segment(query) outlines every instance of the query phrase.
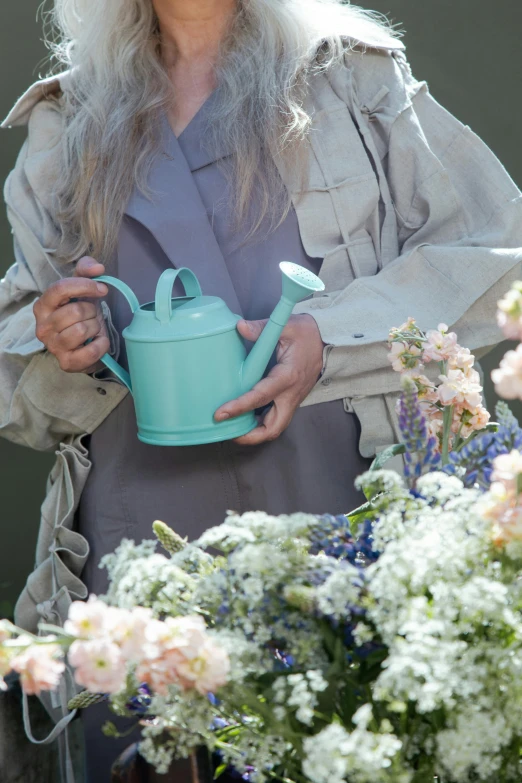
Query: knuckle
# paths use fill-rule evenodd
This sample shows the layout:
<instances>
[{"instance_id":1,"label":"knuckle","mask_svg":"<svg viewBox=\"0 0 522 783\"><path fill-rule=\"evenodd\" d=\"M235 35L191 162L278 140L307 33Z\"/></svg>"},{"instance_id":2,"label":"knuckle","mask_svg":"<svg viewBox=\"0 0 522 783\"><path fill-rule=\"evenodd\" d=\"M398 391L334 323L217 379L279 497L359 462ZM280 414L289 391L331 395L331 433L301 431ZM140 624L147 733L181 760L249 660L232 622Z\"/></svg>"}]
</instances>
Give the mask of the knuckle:
<instances>
[{"instance_id":1,"label":"knuckle","mask_svg":"<svg viewBox=\"0 0 522 783\"><path fill-rule=\"evenodd\" d=\"M89 363L87 366L94 363L99 359L102 354L100 352L100 347L98 343L94 342L85 347L85 353L86 359Z\"/></svg>"},{"instance_id":2,"label":"knuckle","mask_svg":"<svg viewBox=\"0 0 522 783\"><path fill-rule=\"evenodd\" d=\"M267 433L267 440L271 442L276 440L282 433L283 429L279 427L278 427L270 429Z\"/></svg>"},{"instance_id":3,"label":"knuckle","mask_svg":"<svg viewBox=\"0 0 522 783\"><path fill-rule=\"evenodd\" d=\"M72 372L72 361L71 357L69 353L62 353L57 356L58 361L61 369L66 372Z\"/></svg>"},{"instance_id":4,"label":"knuckle","mask_svg":"<svg viewBox=\"0 0 522 783\"><path fill-rule=\"evenodd\" d=\"M75 337L82 339L86 337L88 333L88 324L84 321L80 321L73 325Z\"/></svg>"},{"instance_id":5,"label":"knuckle","mask_svg":"<svg viewBox=\"0 0 522 783\"><path fill-rule=\"evenodd\" d=\"M82 276L82 275L89 264L89 256L85 256L80 258L75 266L74 273L76 277Z\"/></svg>"},{"instance_id":6,"label":"knuckle","mask_svg":"<svg viewBox=\"0 0 522 783\"><path fill-rule=\"evenodd\" d=\"M47 331L46 327L42 324L38 322L36 324L35 332L37 339L41 341L42 342L44 342L47 336Z\"/></svg>"},{"instance_id":7,"label":"knuckle","mask_svg":"<svg viewBox=\"0 0 522 783\"><path fill-rule=\"evenodd\" d=\"M287 378L289 385L295 385L299 382L300 378L300 374L295 366L289 366Z\"/></svg>"},{"instance_id":8,"label":"knuckle","mask_svg":"<svg viewBox=\"0 0 522 783\"><path fill-rule=\"evenodd\" d=\"M77 302L69 305L71 317L75 319L75 321L80 322L84 319L84 312L81 303Z\"/></svg>"},{"instance_id":9,"label":"knuckle","mask_svg":"<svg viewBox=\"0 0 522 783\"><path fill-rule=\"evenodd\" d=\"M52 284L48 290L51 291L59 296L65 296L68 291L70 283L68 278L62 278L62 279Z\"/></svg>"}]
</instances>

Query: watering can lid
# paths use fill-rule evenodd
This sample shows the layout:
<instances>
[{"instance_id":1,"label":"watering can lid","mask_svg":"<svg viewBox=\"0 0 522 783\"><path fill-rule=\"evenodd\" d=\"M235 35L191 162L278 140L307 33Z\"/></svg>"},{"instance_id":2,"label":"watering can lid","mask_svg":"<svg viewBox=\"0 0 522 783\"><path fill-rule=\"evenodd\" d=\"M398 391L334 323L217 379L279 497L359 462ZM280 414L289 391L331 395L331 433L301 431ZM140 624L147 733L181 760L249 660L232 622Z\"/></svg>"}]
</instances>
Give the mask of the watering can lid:
<instances>
[{"instance_id":1,"label":"watering can lid","mask_svg":"<svg viewBox=\"0 0 522 783\"><path fill-rule=\"evenodd\" d=\"M235 329L239 316L233 314L222 299L214 296L172 297L172 317L166 322L162 323L156 316L155 302L151 302L141 305L137 311L131 324L124 330L123 335L126 339L139 342L156 342L182 340L198 338Z\"/></svg>"}]
</instances>

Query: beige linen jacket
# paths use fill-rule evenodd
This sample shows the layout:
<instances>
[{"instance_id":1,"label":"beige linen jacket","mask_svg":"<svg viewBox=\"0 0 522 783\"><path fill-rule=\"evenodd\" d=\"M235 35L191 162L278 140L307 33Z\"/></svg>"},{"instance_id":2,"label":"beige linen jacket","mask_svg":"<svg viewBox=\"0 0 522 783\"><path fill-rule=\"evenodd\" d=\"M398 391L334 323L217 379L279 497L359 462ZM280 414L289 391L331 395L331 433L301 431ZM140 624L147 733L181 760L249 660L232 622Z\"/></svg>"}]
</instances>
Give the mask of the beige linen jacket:
<instances>
[{"instance_id":1,"label":"beige linen jacket","mask_svg":"<svg viewBox=\"0 0 522 783\"><path fill-rule=\"evenodd\" d=\"M346 57L345 65L311 80L308 107L315 115L308 145L310 177L306 192L298 192L293 173L278 162L284 180L291 191L304 247L310 256L324 258L321 273L326 291L298 305L295 311L314 315L326 347L324 374L302 405L343 398L346 410L358 414L362 428L360 449L367 457L398 439L394 410L399 380L387 361L386 341L389 329L413 315L424 329L443 321L457 330L461 342L480 355L502 338L495 322L495 302L521 273L522 245L522 202L520 192L487 145L431 98L426 82L418 82L411 74L401 43L389 49L357 48ZM0 284L0 435L37 450L55 450L56 458L43 504L35 567L16 606L16 622L34 632L39 620L62 622L71 600L87 598L80 572L88 555L87 541L73 530L74 515L92 463L81 437L94 431L128 393L117 380L63 372L36 337L33 303L51 283L72 273L75 261L58 257L58 231L54 219L53 184L60 175L59 148L62 126L61 91L67 91L68 73L34 84L13 108L2 127L28 124L28 137L4 189L8 215L13 230L16 261ZM114 354L118 351L117 337L112 330Z\"/></svg>"}]
</instances>

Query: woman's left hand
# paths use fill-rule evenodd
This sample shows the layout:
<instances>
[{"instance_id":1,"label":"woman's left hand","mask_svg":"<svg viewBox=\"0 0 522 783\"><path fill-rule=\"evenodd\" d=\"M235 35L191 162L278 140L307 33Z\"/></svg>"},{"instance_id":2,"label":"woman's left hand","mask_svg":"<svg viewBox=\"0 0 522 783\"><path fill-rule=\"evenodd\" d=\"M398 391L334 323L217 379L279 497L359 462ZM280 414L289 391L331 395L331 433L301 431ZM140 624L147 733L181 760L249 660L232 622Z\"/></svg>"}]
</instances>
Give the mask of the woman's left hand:
<instances>
[{"instance_id":1,"label":"woman's left hand","mask_svg":"<svg viewBox=\"0 0 522 783\"><path fill-rule=\"evenodd\" d=\"M323 352L324 346L316 321L308 314L292 315L281 335L277 348L277 363L265 378L258 382L251 390L240 397L221 406L215 413L215 421L222 421L262 407L273 401L273 404L258 427L242 437L235 439L236 443L243 445L255 445L276 439L289 425L296 410L317 382L323 366ZM238 330L242 337L255 343L268 320L248 321L242 320L238 324Z\"/></svg>"}]
</instances>

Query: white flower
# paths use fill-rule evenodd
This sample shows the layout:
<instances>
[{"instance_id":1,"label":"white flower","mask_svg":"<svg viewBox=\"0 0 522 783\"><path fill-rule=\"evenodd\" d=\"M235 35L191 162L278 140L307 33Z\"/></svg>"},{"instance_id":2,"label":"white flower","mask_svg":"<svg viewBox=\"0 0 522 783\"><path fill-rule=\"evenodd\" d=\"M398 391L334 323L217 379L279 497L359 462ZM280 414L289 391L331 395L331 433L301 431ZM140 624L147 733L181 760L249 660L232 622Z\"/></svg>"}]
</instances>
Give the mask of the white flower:
<instances>
[{"instance_id":1,"label":"white flower","mask_svg":"<svg viewBox=\"0 0 522 783\"><path fill-rule=\"evenodd\" d=\"M349 736L343 727L337 724L332 724L318 734L305 739L303 745L305 753L305 758L303 764L303 770L306 776L314 783L345 783L347 771L347 763L342 749Z\"/></svg>"},{"instance_id":2,"label":"white flower","mask_svg":"<svg viewBox=\"0 0 522 783\"><path fill-rule=\"evenodd\" d=\"M318 702L315 694L324 690L328 687L328 683L324 678L320 670L310 670L303 674L299 673L291 674L286 677L280 676L273 684L274 701L278 705L284 705L297 708L296 713L297 720L306 725L311 726L313 722L315 708ZM284 717L285 711L280 706L277 715L281 721Z\"/></svg>"},{"instance_id":3,"label":"white flower","mask_svg":"<svg viewBox=\"0 0 522 783\"><path fill-rule=\"evenodd\" d=\"M359 622L356 626L353 633L354 638L357 646L362 646L366 643L372 641L374 638L374 632L368 625L363 622Z\"/></svg>"},{"instance_id":4,"label":"white flower","mask_svg":"<svg viewBox=\"0 0 522 783\"><path fill-rule=\"evenodd\" d=\"M471 706L462 713L457 714L454 728L442 730L437 734L437 756L442 770L448 774L455 783L468 783L474 773L479 780L492 780L502 765L501 749L511 742L512 734L503 715L491 711L484 712Z\"/></svg>"},{"instance_id":5,"label":"white flower","mask_svg":"<svg viewBox=\"0 0 522 783\"><path fill-rule=\"evenodd\" d=\"M354 783L386 783L394 778L390 778L390 768L394 758L401 749L403 743L391 733L375 733L367 731L365 727L372 718L370 705L364 705L355 716L358 724L353 732L349 733L342 727L336 724L331 724L318 734L304 740L305 759L303 763L303 770L313 783L342 783L348 780ZM405 782L409 779L407 774L400 777Z\"/></svg>"},{"instance_id":6,"label":"white flower","mask_svg":"<svg viewBox=\"0 0 522 783\"><path fill-rule=\"evenodd\" d=\"M317 604L319 609L324 615L331 616L337 619L345 618L351 614L350 607L358 602L360 591L361 581L358 569L346 563L342 563L326 580L316 591Z\"/></svg>"}]
</instances>

